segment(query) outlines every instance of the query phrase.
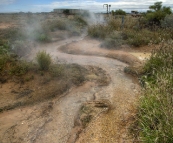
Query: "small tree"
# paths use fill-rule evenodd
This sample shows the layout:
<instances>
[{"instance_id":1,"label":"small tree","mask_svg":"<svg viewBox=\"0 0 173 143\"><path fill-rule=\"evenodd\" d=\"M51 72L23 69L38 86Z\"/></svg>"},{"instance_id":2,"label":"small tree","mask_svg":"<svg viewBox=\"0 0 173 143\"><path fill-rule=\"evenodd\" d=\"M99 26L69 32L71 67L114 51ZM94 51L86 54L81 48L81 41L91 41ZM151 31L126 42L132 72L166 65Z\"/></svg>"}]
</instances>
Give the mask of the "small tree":
<instances>
[{"instance_id":1,"label":"small tree","mask_svg":"<svg viewBox=\"0 0 173 143\"><path fill-rule=\"evenodd\" d=\"M155 2L154 5L149 6L149 9L151 10L147 11L146 18L148 21L153 23L154 24L160 25L160 21L164 19L166 16L167 15L172 13L171 8L169 7L162 6L162 2Z\"/></svg>"}]
</instances>

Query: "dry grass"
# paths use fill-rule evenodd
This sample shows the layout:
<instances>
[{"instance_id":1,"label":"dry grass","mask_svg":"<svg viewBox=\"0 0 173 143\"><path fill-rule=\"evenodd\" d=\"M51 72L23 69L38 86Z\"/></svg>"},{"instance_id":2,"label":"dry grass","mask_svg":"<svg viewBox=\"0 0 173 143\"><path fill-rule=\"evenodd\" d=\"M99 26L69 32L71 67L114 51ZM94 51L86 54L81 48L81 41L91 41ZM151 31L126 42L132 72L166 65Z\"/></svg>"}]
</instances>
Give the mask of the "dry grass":
<instances>
[{"instance_id":1,"label":"dry grass","mask_svg":"<svg viewBox=\"0 0 173 143\"><path fill-rule=\"evenodd\" d=\"M173 69L173 46L171 42L170 44L166 44L161 46L159 50L153 51L153 52L150 59L148 61L144 67L144 68L146 72L144 76L142 76L142 79L144 83L145 87L138 107L138 111L136 117L136 121L133 128L134 131L138 141L146 142L165 143L169 143L173 142L173 130L171 125L173 124L173 118L172 120L173 112L172 108L173 104L173 99L172 95L173 91L173 81L172 77Z\"/></svg>"}]
</instances>

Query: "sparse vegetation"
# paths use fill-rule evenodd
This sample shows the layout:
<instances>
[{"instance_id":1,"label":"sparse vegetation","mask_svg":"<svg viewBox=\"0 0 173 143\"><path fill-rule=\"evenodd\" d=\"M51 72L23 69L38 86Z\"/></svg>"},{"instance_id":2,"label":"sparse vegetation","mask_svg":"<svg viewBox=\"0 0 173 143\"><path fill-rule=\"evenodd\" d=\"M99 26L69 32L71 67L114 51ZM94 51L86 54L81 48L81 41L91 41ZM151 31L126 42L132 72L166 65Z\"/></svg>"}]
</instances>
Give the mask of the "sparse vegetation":
<instances>
[{"instance_id":1,"label":"sparse vegetation","mask_svg":"<svg viewBox=\"0 0 173 143\"><path fill-rule=\"evenodd\" d=\"M78 16L74 16L71 20L67 18L68 19L60 19L60 22L55 20L51 21L45 21L41 16L38 19L31 14L28 15L30 19L23 17L24 21L24 26L18 27L13 27L2 29L0 29L0 83L5 85L7 81L16 85L22 86L28 89L19 89L19 91L10 91L10 94L2 93L2 97L1 101L4 103L0 107L0 112L4 110L9 110L21 106L32 104L52 98L65 92L73 86L78 86L87 80L94 80L87 77L86 76L91 73L87 69L76 64L69 64L53 63L50 55L44 51L37 53L36 59L38 64L32 62L28 62L24 61L21 57L30 53L30 47L36 43L41 42L47 42L51 41L50 36L51 31L61 30L65 30L73 34L73 35L80 34L83 27L87 25L86 21L82 17ZM9 95L9 99L12 95L15 99L12 98L8 104L5 100ZM35 84L39 85L40 90L35 90ZM51 27L47 27L47 22L49 22L50 26ZM99 78L95 80L99 82ZM49 88L45 92L45 88ZM101 76L105 76L105 72L104 74ZM103 79L107 80L107 77Z\"/></svg>"},{"instance_id":2,"label":"sparse vegetation","mask_svg":"<svg viewBox=\"0 0 173 143\"><path fill-rule=\"evenodd\" d=\"M149 7L153 11L149 11L144 18L139 19L126 16L124 16L124 22L121 17L111 18L107 21L107 24L101 24L93 25L88 27L88 35L94 38L100 39L103 41L101 46L109 49L120 49L123 44L128 44L135 47L144 46L150 44L163 44L160 49L154 51L142 70L141 80L144 84L143 93L139 103L136 115L136 119L133 128L135 135L137 141L149 143L151 142L162 143L169 143L173 142L173 130L171 126L173 122L173 109L172 111L173 101L172 95L173 91L173 79L172 75L173 71L173 25L172 27L173 17L169 7L162 7L161 2L158 2ZM4 84L9 81L19 86L19 91L12 90L7 94L2 94L2 103L0 106L0 112L4 110L9 110L21 106L28 105L43 101L60 95L68 91L73 86L79 86L87 80L95 80L99 86L109 85L110 80L103 70L89 67L82 67L76 64L66 64L58 63L54 64L50 54L43 51L37 53L36 59L38 64L36 64L22 60L18 57L25 55L30 51L30 47L27 45L27 41L38 42L51 42L51 33L58 31L67 31L73 35L80 35L82 30L88 24L81 16L75 16L72 18L44 21L38 19L40 26L32 24L35 20L29 12L28 15L31 19L26 20L25 28L8 28L0 30L0 83ZM80 117L83 126L86 127L94 116L89 113L96 112L86 106L82 106L80 115L85 115ZM110 108L105 104L100 103L93 106L98 108L102 107ZM121 9L114 12L113 13L121 15L126 15ZM157 21L159 26L147 24L151 21ZM9 95L9 103L3 102ZM29 29L26 28L29 25L33 25ZM67 9L63 13L68 14ZM28 85L24 86L27 81ZM13 99L10 98L13 95Z\"/></svg>"},{"instance_id":3,"label":"sparse vegetation","mask_svg":"<svg viewBox=\"0 0 173 143\"><path fill-rule=\"evenodd\" d=\"M159 23L161 21L162 23L162 27L157 27L156 25L152 25L148 26L147 23L147 16L142 18L134 18L127 16L124 17L124 20L122 20L122 17L110 18L107 22L107 24L101 24L90 26L89 25L88 31L88 35L94 38L96 38L100 39L104 41L101 47L105 46L104 47L113 49L117 49L117 44L119 47L123 44L128 44L133 46L136 47L144 46L150 44L150 43L155 44L159 44L161 41L161 39L168 41L173 38L172 32L173 30L170 25L171 21L171 16L173 15L167 15L164 13L166 17L165 16L165 20L163 16L163 20L159 19ZM113 37L111 36L115 34L113 33L122 33L122 36L117 36ZM158 13L158 11L155 12Z\"/></svg>"}]
</instances>

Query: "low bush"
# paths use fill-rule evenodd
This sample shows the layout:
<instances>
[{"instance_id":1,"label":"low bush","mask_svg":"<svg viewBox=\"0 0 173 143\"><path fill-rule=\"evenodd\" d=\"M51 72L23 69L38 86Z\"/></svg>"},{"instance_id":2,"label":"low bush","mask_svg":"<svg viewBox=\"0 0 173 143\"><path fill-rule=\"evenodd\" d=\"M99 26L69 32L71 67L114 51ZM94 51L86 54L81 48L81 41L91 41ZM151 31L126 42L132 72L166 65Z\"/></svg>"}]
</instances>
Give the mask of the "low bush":
<instances>
[{"instance_id":1,"label":"low bush","mask_svg":"<svg viewBox=\"0 0 173 143\"><path fill-rule=\"evenodd\" d=\"M12 75L17 75L18 76L23 75L27 73L29 69L29 63L28 63L24 61L16 61L18 62L13 62L13 64L11 64L11 69L10 67L9 74Z\"/></svg>"},{"instance_id":2,"label":"low bush","mask_svg":"<svg viewBox=\"0 0 173 143\"><path fill-rule=\"evenodd\" d=\"M40 52L38 52L36 58L38 64L40 69L41 70L45 71L48 70L52 62L52 60L50 54L49 54L44 51Z\"/></svg>"}]
</instances>

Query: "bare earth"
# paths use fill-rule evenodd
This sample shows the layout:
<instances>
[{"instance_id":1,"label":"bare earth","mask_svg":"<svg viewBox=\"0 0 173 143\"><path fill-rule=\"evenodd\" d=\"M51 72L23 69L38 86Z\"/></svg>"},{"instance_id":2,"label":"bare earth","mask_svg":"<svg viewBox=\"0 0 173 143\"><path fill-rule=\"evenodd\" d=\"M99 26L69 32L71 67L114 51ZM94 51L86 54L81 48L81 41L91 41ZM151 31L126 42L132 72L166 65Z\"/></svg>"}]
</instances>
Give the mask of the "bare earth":
<instances>
[{"instance_id":1,"label":"bare earth","mask_svg":"<svg viewBox=\"0 0 173 143\"><path fill-rule=\"evenodd\" d=\"M100 108L86 128L82 128L80 133L70 142L83 143L130 143L134 141L128 134L128 129L130 124L133 120L133 115L135 114L136 106L140 93L140 87L136 79L125 74L122 70L128 65L125 63L133 64L137 62L141 62L138 58L127 52L121 51L109 51L104 49L100 49L99 46L100 42L85 38L84 40L84 34L83 36L70 38L66 40L56 42L42 45L43 44L38 44L26 58L32 61L38 51L45 50L51 54L55 62L60 61L70 63L76 63L82 65L90 65L102 68L104 70L109 74L111 81L108 86L97 86L95 83L91 82L86 83L80 87L72 89L68 92L61 96L61 98L56 98L36 105L25 107L21 107L0 113L0 143L66 143L67 141L70 143L69 138L77 133L73 130L75 117L76 117L82 104L88 101L97 101L103 99L109 100L111 104L111 108L108 112L104 112L104 108Z\"/></svg>"}]
</instances>

